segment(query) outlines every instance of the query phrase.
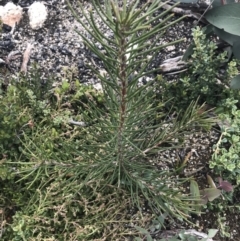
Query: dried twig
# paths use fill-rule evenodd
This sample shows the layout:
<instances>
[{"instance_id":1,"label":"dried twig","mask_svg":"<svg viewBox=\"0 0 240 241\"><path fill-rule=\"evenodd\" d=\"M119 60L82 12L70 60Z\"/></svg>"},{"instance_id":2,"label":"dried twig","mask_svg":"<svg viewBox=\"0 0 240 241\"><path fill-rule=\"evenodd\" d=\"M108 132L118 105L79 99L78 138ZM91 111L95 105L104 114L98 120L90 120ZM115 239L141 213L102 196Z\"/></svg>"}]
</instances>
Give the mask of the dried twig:
<instances>
[{"instance_id":1,"label":"dried twig","mask_svg":"<svg viewBox=\"0 0 240 241\"><path fill-rule=\"evenodd\" d=\"M160 72L163 73L168 73L175 74L184 71L188 70L187 69L187 62L182 61L182 56L179 56L177 57L165 60L160 66Z\"/></svg>"},{"instance_id":2,"label":"dried twig","mask_svg":"<svg viewBox=\"0 0 240 241\"><path fill-rule=\"evenodd\" d=\"M71 119L69 120L69 124L71 124L83 127L87 126L87 124L86 123L81 121L82 122L75 121Z\"/></svg>"},{"instance_id":3,"label":"dried twig","mask_svg":"<svg viewBox=\"0 0 240 241\"><path fill-rule=\"evenodd\" d=\"M30 58L31 50L33 47L33 45L29 43L28 43L27 47L23 55L23 62L21 68L21 72L24 72L25 75L27 72L27 65Z\"/></svg>"},{"instance_id":4,"label":"dried twig","mask_svg":"<svg viewBox=\"0 0 240 241\"><path fill-rule=\"evenodd\" d=\"M182 231L185 231L182 233L189 235L190 235L197 238L198 240L202 240L202 238L206 239L206 241L213 241L213 239L208 237L209 236L205 233L194 230L196 229L192 229L186 230L177 229L175 230L163 230L160 235L159 237L162 238L171 238L178 234Z\"/></svg>"},{"instance_id":5,"label":"dried twig","mask_svg":"<svg viewBox=\"0 0 240 241\"><path fill-rule=\"evenodd\" d=\"M190 10L185 10L181 8L175 7L173 9L172 6L168 4L164 4L162 7L162 8L167 10L171 8L172 8L171 10L171 12L182 15L186 15L185 16L194 18L198 20L202 19L202 14L196 13L194 13ZM203 20L205 19L201 20L201 21L205 21Z\"/></svg>"},{"instance_id":6,"label":"dried twig","mask_svg":"<svg viewBox=\"0 0 240 241\"><path fill-rule=\"evenodd\" d=\"M11 61L16 59L23 56L22 55L20 52L21 51L11 51L8 55L6 59L6 64L9 65L10 65L10 63Z\"/></svg>"}]
</instances>

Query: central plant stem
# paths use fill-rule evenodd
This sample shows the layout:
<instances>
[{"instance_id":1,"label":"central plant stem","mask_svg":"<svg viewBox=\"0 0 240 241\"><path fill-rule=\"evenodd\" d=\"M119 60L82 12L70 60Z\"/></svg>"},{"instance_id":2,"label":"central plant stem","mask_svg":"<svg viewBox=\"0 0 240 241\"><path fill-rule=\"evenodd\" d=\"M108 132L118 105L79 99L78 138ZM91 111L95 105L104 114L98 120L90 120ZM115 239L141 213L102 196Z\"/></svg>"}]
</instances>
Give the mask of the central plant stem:
<instances>
[{"instance_id":1,"label":"central plant stem","mask_svg":"<svg viewBox=\"0 0 240 241\"><path fill-rule=\"evenodd\" d=\"M127 60L126 53L127 47L126 49L127 43L126 38L124 32L124 28L123 28L118 32L120 33L119 46L119 75L120 99L119 97L120 104L119 109L120 107L120 116L118 134L118 163L119 167L118 182L118 186L120 186L121 173L121 169L123 165L124 159L123 150L124 152L124 142L123 138L125 125L126 111L126 106L127 88L128 84L127 79L126 66L127 68Z\"/></svg>"}]
</instances>

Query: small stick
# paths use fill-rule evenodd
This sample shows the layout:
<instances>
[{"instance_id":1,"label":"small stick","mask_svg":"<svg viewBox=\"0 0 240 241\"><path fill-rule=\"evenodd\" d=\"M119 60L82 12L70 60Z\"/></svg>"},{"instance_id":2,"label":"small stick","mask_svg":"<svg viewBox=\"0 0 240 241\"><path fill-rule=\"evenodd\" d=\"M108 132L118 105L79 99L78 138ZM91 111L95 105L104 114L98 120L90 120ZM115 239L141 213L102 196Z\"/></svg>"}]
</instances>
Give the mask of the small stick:
<instances>
[{"instance_id":1,"label":"small stick","mask_svg":"<svg viewBox=\"0 0 240 241\"><path fill-rule=\"evenodd\" d=\"M160 66L159 71L161 73L167 73L172 72L179 73L177 72L184 70L185 72L187 65L187 63L181 60L182 58L182 56L179 56L177 57L165 60L163 62Z\"/></svg>"},{"instance_id":2,"label":"small stick","mask_svg":"<svg viewBox=\"0 0 240 241\"><path fill-rule=\"evenodd\" d=\"M163 9L168 10L172 7L171 12L178 14L188 16L186 17L191 17L197 19L199 22L200 20L203 21L202 19L202 15L198 13L194 13L190 10L185 10L181 8L175 7L173 9L172 6L168 4L164 4L162 7Z\"/></svg>"},{"instance_id":3,"label":"small stick","mask_svg":"<svg viewBox=\"0 0 240 241\"><path fill-rule=\"evenodd\" d=\"M24 72L25 75L27 72L27 65L29 61L30 58L31 50L33 47L33 45L29 43L28 43L27 47L23 55L23 62L21 66L21 70L19 71Z\"/></svg>"},{"instance_id":4,"label":"small stick","mask_svg":"<svg viewBox=\"0 0 240 241\"><path fill-rule=\"evenodd\" d=\"M88 125L86 123L81 121L82 122L75 121L71 119L69 120L69 124L77 125L78 126L85 127Z\"/></svg>"},{"instance_id":5,"label":"small stick","mask_svg":"<svg viewBox=\"0 0 240 241\"><path fill-rule=\"evenodd\" d=\"M9 65L10 65L10 63L11 61L16 59L23 56L22 55L18 50L16 51L11 51L8 55L6 59L6 64Z\"/></svg>"}]
</instances>

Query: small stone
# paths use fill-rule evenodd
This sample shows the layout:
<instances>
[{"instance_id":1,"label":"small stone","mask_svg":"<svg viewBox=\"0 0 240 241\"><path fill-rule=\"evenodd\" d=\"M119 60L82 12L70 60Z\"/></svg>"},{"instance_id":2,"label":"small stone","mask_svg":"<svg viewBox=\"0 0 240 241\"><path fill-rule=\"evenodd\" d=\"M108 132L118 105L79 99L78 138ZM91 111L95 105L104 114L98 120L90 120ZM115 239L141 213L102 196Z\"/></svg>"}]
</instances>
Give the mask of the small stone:
<instances>
[{"instance_id":1,"label":"small stone","mask_svg":"<svg viewBox=\"0 0 240 241\"><path fill-rule=\"evenodd\" d=\"M61 48L59 48L60 53L62 53L64 55L73 55L71 53L67 48L63 47Z\"/></svg>"},{"instance_id":2,"label":"small stone","mask_svg":"<svg viewBox=\"0 0 240 241\"><path fill-rule=\"evenodd\" d=\"M167 46L166 49L167 51L171 51L175 50L175 46Z\"/></svg>"},{"instance_id":3,"label":"small stone","mask_svg":"<svg viewBox=\"0 0 240 241\"><path fill-rule=\"evenodd\" d=\"M32 29L37 29L42 28L42 27L44 23L47 18L47 9L43 3L41 2L34 2L29 8L28 13L30 21L30 25Z\"/></svg>"},{"instance_id":4,"label":"small stone","mask_svg":"<svg viewBox=\"0 0 240 241\"><path fill-rule=\"evenodd\" d=\"M22 8L19 6L17 6L11 2L9 2L3 7L4 6L0 6L0 17L3 23L12 27L13 27L20 22L21 18L22 18L23 12Z\"/></svg>"},{"instance_id":5,"label":"small stone","mask_svg":"<svg viewBox=\"0 0 240 241\"><path fill-rule=\"evenodd\" d=\"M98 84L94 84L93 86L96 90L101 91L102 91L102 87L101 83L96 83Z\"/></svg>"}]
</instances>

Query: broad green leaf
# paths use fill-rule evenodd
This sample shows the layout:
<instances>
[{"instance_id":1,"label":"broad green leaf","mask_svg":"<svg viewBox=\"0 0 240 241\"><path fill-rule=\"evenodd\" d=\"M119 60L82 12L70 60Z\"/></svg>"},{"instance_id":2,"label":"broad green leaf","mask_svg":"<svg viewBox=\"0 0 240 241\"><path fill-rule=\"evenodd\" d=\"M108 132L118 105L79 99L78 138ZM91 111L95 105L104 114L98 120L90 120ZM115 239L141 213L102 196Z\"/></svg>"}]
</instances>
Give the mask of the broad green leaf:
<instances>
[{"instance_id":1,"label":"broad green leaf","mask_svg":"<svg viewBox=\"0 0 240 241\"><path fill-rule=\"evenodd\" d=\"M212 3L213 8L220 6L222 6L223 5L223 1L224 1L224 6L226 4L236 3L235 2L235 0L219 0L214 0Z\"/></svg>"},{"instance_id":2,"label":"broad green leaf","mask_svg":"<svg viewBox=\"0 0 240 241\"><path fill-rule=\"evenodd\" d=\"M212 176L207 175L207 179L208 183L211 188L216 188L216 186L212 178L210 177Z\"/></svg>"},{"instance_id":3,"label":"broad green leaf","mask_svg":"<svg viewBox=\"0 0 240 241\"><path fill-rule=\"evenodd\" d=\"M165 214L164 212L163 214L157 217L157 219L163 226L164 222L164 221L167 216L166 212Z\"/></svg>"},{"instance_id":4,"label":"broad green leaf","mask_svg":"<svg viewBox=\"0 0 240 241\"><path fill-rule=\"evenodd\" d=\"M212 201L221 195L221 190L220 190L216 188L208 188L201 190L201 192L200 193L210 201Z\"/></svg>"},{"instance_id":5,"label":"broad green leaf","mask_svg":"<svg viewBox=\"0 0 240 241\"><path fill-rule=\"evenodd\" d=\"M194 199L195 198L200 200L198 201L199 200L195 201L196 206L195 207L196 211L200 212L201 208L200 204L202 203L200 197L200 192L198 184L195 180L191 180L190 183L190 192Z\"/></svg>"},{"instance_id":6,"label":"broad green leaf","mask_svg":"<svg viewBox=\"0 0 240 241\"><path fill-rule=\"evenodd\" d=\"M231 34L227 32L222 29L216 28L218 27L213 27L213 30L216 35L217 35L223 40L229 44L232 45L235 43L233 42L239 42L240 40L240 36L232 34Z\"/></svg>"},{"instance_id":7,"label":"broad green leaf","mask_svg":"<svg viewBox=\"0 0 240 241\"><path fill-rule=\"evenodd\" d=\"M179 233L179 238L180 236L181 240L196 241L198 240L197 237L194 236L190 234L185 234L184 232L180 232L182 233Z\"/></svg>"},{"instance_id":8,"label":"broad green leaf","mask_svg":"<svg viewBox=\"0 0 240 241\"><path fill-rule=\"evenodd\" d=\"M211 238L212 238L217 234L218 230L219 229L209 229L208 232L208 237Z\"/></svg>"},{"instance_id":9,"label":"broad green leaf","mask_svg":"<svg viewBox=\"0 0 240 241\"><path fill-rule=\"evenodd\" d=\"M153 241L152 237L149 235L147 235L147 241Z\"/></svg>"},{"instance_id":10,"label":"broad green leaf","mask_svg":"<svg viewBox=\"0 0 240 241\"><path fill-rule=\"evenodd\" d=\"M191 180L190 183L190 191L193 197L196 198L196 197L199 198L200 196L199 186L198 185L196 181L195 180Z\"/></svg>"},{"instance_id":11,"label":"broad green leaf","mask_svg":"<svg viewBox=\"0 0 240 241\"><path fill-rule=\"evenodd\" d=\"M234 42L233 45L233 53L236 58L240 60L240 39L238 42Z\"/></svg>"},{"instance_id":12,"label":"broad green leaf","mask_svg":"<svg viewBox=\"0 0 240 241\"><path fill-rule=\"evenodd\" d=\"M205 14L205 17L209 23L229 33L240 36L240 30L239 32L240 26L240 4L238 3L233 3L235 4L230 4L217 7L210 10Z\"/></svg>"},{"instance_id":13,"label":"broad green leaf","mask_svg":"<svg viewBox=\"0 0 240 241\"><path fill-rule=\"evenodd\" d=\"M230 87L233 89L240 89L240 75L238 75L234 77L231 81Z\"/></svg>"}]
</instances>

